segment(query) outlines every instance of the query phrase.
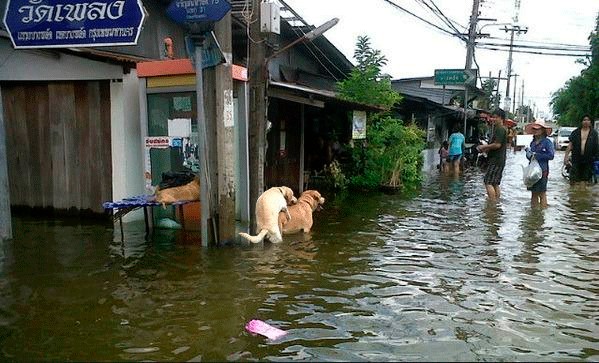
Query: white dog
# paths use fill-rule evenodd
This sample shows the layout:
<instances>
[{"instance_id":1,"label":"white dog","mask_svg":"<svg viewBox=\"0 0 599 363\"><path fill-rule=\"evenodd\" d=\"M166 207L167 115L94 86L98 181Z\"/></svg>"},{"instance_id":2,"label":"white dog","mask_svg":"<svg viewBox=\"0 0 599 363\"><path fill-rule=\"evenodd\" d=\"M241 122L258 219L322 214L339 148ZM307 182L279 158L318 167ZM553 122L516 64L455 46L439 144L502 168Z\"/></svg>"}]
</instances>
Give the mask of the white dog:
<instances>
[{"instance_id":1,"label":"white dog","mask_svg":"<svg viewBox=\"0 0 599 363\"><path fill-rule=\"evenodd\" d=\"M256 215L257 229L259 232L257 236L252 236L246 233L240 233L238 234L253 243L258 243L264 240L265 236L271 243L278 243L282 241L282 234L279 227L278 216L281 211L286 213L288 220L292 219L286 206L297 203L297 199L294 197L293 192L289 187L282 186L271 188L261 194L256 203Z\"/></svg>"}]
</instances>

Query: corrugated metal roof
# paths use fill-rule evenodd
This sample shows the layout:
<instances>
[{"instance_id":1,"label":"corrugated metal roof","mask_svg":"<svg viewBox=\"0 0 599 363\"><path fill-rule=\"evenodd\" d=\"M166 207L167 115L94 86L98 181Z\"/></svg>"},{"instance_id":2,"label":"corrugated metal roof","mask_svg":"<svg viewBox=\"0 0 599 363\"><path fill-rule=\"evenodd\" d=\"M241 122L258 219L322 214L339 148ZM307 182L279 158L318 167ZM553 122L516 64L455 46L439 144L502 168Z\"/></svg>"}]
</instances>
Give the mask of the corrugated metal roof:
<instances>
[{"instance_id":1,"label":"corrugated metal roof","mask_svg":"<svg viewBox=\"0 0 599 363\"><path fill-rule=\"evenodd\" d=\"M453 96L464 94L464 86L448 86L444 89L440 86L434 85L434 77L420 77L418 78L409 78L396 80L392 80L392 85L393 89L402 94L426 99L440 105L444 103L448 104ZM471 88L471 97L474 98L480 95L484 94L479 88Z\"/></svg>"},{"instance_id":2,"label":"corrugated metal roof","mask_svg":"<svg viewBox=\"0 0 599 363\"><path fill-rule=\"evenodd\" d=\"M72 53L77 54L99 58L114 61L121 63L135 64L139 62L149 61L153 59L149 58L143 57L138 56L130 55L108 51L95 49L96 48L66 48L66 50Z\"/></svg>"},{"instance_id":3,"label":"corrugated metal roof","mask_svg":"<svg viewBox=\"0 0 599 363\"><path fill-rule=\"evenodd\" d=\"M278 87L282 88L312 95L319 96L324 99L333 100L337 102L349 105L355 108L360 110L377 111L383 111L384 109L378 106L360 103L346 100L341 98L337 92L326 90L318 89L290 83L273 81L269 81L270 86Z\"/></svg>"}]
</instances>

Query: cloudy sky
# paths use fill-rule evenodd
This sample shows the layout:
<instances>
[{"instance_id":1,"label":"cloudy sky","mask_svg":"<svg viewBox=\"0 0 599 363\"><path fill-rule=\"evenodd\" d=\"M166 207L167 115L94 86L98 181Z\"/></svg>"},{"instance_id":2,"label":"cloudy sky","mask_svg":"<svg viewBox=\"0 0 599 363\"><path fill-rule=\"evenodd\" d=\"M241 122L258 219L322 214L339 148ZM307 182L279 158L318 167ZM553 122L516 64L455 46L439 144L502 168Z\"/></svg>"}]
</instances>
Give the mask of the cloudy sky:
<instances>
[{"instance_id":1,"label":"cloudy sky","mask_svg":"<svg viewBox=\"0 0 599 363\"><path fill-rule=\"evenodd\" d=\"M388 66L383 70L395 79L433 75L435 69L452 68L464 68L466 53L464 42L433 27L382 0L284 0L310 24L317 26L334 17L340 18L339 23L324 35L352 61L356 40L359 35L369 35L373 47L380 50L388 58ZM509 43L509 35L500 23L514 23L514 16L518 16L517 24L528 29L527 33L515 37L515 43L562 48L566 45L589 46L588 36L596 24L595 20L599 12L599 0L483 0L480 10L482 18L497 19L497 21L479 21L478 30L483 26L482 33L487 33L493 38L477 40L492 43ZM576 63L577 57L518 53L513 53L512 73L517 74L517 99L520 100L521 81L524 81L524 102L538 111L540 116L550 116L551 109L549 104L551 93L562 87L567 80L579 74L583 66ZM507 73L508 52L479 49L475 53L481 76L497 75L500 69L504 78ZM434 4L465 33L468 25L473 0L433 0ZM439 26L447 28L420 0L389 0ZM500 84L500 92L505 96L506 80ZM509 94L513 97L514 81L512 77ZM517 2L521 4L519 11L515 11ZM558 52L551 49L543 52ZM525 48L536 52L540 50Z\"/></svg>"}]
</instances>

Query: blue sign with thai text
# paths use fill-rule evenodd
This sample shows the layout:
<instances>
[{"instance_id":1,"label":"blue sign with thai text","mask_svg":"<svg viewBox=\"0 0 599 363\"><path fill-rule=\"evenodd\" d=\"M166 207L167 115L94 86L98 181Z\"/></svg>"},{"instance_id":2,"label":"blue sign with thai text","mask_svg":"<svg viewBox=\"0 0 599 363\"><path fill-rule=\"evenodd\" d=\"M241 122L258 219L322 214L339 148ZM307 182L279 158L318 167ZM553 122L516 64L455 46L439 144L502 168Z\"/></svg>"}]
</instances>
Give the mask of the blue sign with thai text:
<instances>
[{"instance_id":1,"label":"blue sign with thai text","mask_svg":"<svg viewBox=\"0 0 599 363\"><path fill-rule=\"evenodd\" d=\"M167 9L167 13L172 20L179 24L216 21L221 19L230 11L231 7L228 1L224 0L173 0Z\"/></svg>"},{"instance_id":2,"label":"blue sign with thai text","mask_svg":"<svg viewBox=\"0 0 599 363\"><path fill-rule=\"evenodd\" d=\"M10 35L14 48L48 48L71 47L86 47L136 45L146 13L140 0L8 0L4 18L4 23Z\"/></svg>"}]
</instances>

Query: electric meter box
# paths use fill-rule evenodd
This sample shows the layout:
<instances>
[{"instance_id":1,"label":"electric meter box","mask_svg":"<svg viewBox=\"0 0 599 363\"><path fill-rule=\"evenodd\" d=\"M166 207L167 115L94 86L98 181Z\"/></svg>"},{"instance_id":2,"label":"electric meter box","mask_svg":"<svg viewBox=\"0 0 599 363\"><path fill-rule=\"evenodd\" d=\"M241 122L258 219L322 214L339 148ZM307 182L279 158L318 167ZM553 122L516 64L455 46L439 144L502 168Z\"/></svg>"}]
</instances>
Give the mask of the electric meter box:
<instances>
[{"instance_id":1,"label":"electric meter box","mask_svg":"<svg viewBox=\"0 0 599 363\"><path fill-rule=\"evenodd\" d=\"M279 4L275 1L271 0L261 1L260 8L261 33L271 33L280 34L280 8Z\"/></svg>"}]
</instances>

